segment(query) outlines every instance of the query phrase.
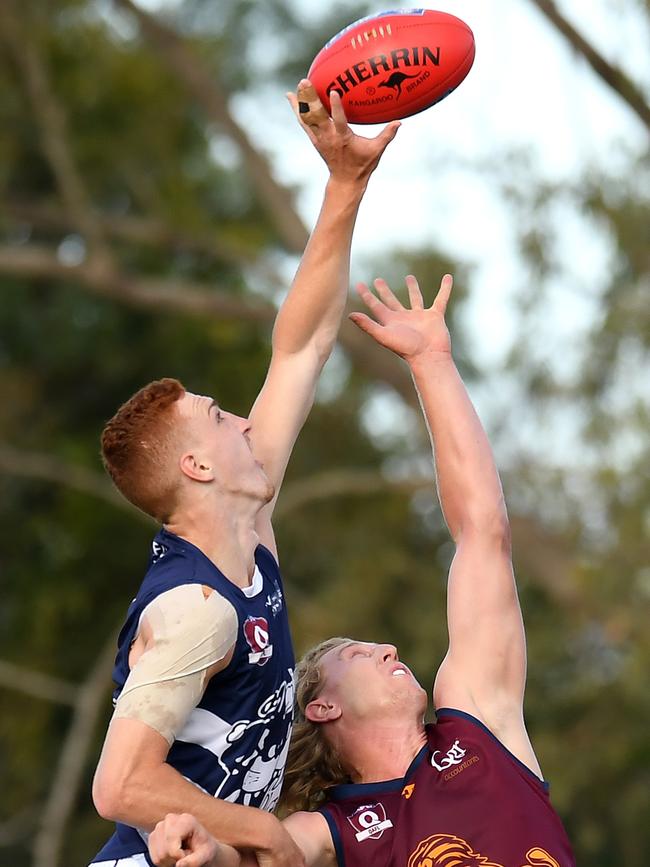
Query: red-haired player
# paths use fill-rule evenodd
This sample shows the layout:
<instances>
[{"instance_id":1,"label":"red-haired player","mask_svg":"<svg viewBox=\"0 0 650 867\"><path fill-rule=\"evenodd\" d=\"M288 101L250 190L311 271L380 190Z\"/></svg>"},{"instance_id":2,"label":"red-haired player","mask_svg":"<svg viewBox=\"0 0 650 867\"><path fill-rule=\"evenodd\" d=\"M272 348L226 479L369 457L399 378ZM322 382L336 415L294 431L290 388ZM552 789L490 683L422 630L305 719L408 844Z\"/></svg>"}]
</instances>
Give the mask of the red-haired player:
<instances>
[{"instance_id":1,"label":"red-haired player","mask_svg":"<svg viewBox=\"0 0 650 867\"><path fill-rule=\"evenodd\" d=\"M254 850L266 865L300 867L304 858L272 812L278 799L288 747L293 708L293 655L271 521L272 513L293 445L312 405L317 379L336 339L348 292L350 244L357 211L368 181L399 124L391 124L375 138L358 137L349 129L339 99L332 100L332 118L325 112L308 80L289 98L302 126L330 169L322 209L292 285L275 321L270 367L263 387L247 419L226 411L211 397L193 394L173 378L149 384L130 399L107 425L102 438L104 462L116 485L128 499L164 525L154 540L149 567L120 634L115 671L115 707L94 781L93 798L100 814L117 822L117 830L92 863L123 867L146 864L147 834L167 812L190 808L211 832L230 844Z\"/></svg>"}]
</instances>

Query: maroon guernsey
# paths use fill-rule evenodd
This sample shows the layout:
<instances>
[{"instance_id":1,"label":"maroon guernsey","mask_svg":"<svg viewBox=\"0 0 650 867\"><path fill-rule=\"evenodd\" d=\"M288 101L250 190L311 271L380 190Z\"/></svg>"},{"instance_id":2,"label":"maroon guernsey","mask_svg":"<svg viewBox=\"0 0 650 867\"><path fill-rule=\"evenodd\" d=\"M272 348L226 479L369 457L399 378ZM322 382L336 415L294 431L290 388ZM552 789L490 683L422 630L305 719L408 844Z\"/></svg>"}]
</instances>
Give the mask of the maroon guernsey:
<instances>
[{"instance_id":1,"label":"maroon guernsey","mask_svg":"<svg viewBox=\"0 0 650 867\"><path fill-rule=\"evenodd\" d=\"M456 710L442 709L437 712L437 723L427 726L427 743L413 761L404 778L380 783L340 785L331 790L329 802L321 810L327 820L334 841L339 867L488 867L575 867L575 859L561 821L550 804L547 785L509 752L483 724L468 714Z\"/></svg>"}]
</instances>

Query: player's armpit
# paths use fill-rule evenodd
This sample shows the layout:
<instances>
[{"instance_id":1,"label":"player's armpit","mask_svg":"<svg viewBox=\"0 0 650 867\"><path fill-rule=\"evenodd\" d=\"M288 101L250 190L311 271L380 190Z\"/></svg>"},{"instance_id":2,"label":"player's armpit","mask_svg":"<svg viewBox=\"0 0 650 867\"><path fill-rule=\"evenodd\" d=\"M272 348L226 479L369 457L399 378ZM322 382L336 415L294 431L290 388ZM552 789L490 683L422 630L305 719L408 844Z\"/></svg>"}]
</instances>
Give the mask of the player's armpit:
<instances>
[{"instance_id":1,"label":"player's armpit","mask_svg":"<svg viewBox=\"0 0 650 867\"><path fill-rule=\"evenodd\" d=\"M336 867L337 861L334 845L329 827L322 813L297 812L283 820L283 825L304 855L307 867Z\"/></svg>"},{"instance_id":2,"label":"player's armpit","mask_svg":"<svg viewBox=\"0 0 650 867\"><path fill-rule=\"evenodd\" d=\"M236 611L230 602L216 592L206 592L200 584L180 585L160 595L142 613L148 637L145 650L134 665L116 704L113 718L138 720L161 734L170 745L200 700L208 680L227 659L236 641L238 624Z\"/></svg>"}]
</instances>

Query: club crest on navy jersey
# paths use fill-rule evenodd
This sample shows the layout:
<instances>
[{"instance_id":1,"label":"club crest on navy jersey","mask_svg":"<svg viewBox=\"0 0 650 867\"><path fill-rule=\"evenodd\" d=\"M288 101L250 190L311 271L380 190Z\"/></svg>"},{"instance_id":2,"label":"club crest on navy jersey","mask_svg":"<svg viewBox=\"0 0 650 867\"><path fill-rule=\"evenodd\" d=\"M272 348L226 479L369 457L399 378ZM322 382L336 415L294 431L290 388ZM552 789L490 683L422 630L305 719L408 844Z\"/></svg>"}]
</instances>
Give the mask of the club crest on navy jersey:
<instances>
[{"instance_id":1,"label":"club crest on navy jersey","mask_svg":"<svg viewBox=\"0 0 650 867\"><path fill-rule=\"evenodd\" d=\"M270 643L270 638L268 622L265 618L260 617L248 616L243 625L244 635L251 651L248 656L248 660L250 664L264 665L272 655L273 651L273 647Z\"/></svg>"},{"instance_id":2,"label":"club crest on navy jersey","mask_svg":"<svg viewBox=\"0 0 650 867\"><path fill-rule=\"evenodd\" d=\"M351 815L347 817L350 824L354 829L356 838L358 842L362 842L368 839L377 839L381 838L385 830L393 827L392 821L387 818L384 806L380 803L369 805L365 805L360 807Z\"/></svg>"}]
</instances>

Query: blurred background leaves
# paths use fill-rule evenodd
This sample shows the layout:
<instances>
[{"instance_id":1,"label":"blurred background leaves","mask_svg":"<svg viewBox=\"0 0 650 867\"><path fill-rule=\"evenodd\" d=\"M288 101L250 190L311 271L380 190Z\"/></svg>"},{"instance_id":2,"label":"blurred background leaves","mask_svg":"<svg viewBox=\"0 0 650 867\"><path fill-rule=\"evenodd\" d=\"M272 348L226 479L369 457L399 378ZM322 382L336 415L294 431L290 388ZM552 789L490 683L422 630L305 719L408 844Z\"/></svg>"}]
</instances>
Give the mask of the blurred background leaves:
<instances>
[{"instance_id":1,"label":"blurred background leaves","mask_svg":"<svg viewBox=\"0 0 650 867\"><path fill-rule=\"evenodd\" d=\"M280 93L293 87L327 37L371 8L365 3L335 3L312 21L290 0L231 0L221 3L185 0L154 13L127 0L5 0L0 6L0 486L0 776L0 865L85 865L110 831L93 810L89 786L110 711L110 672L115 630L141 578L153 526L117 498L102 475L97 446L103 423L134 390L155 377L173 375L240 414L247 412L265 376L273 311L308 234L291 189L277 181L267 155L249 136L231 108L238 97L253 94L258 80ZM460 369L488 419L510 505L517 571L529 642L528 723L555 801L575 845L578 863L599 867L645 867L649 848L650 718L648 610L650 606L650 368L650 221L648 153L619 152L610 170L587 165L568 183L554 183L539 172L533 155L514 149L463 171L484 177L508 213L519 265L512 345L498 371L481 364L465 323L466 306L475 290L475 266L430 245L386 248L371 268L395 280L409 270L431 285L448 269L458 276L451 325ZM446 648L443 591L452 550L434 498L428 446L406 372L346 327L309 421L297 447L278 507L276 526L298 651L333 633L395 642L427 687ZM602 292L566 273L565 228L578 213L593 246L608 249L610 266ZM557 283L592 313L560 351L551 338L559 301ZM619 0L647 32L650 22L648 3ZM629 106L630 89L620 77L606 84ZM273 50L258 52L263 37Z\"/></svg>"}]
</instances>

